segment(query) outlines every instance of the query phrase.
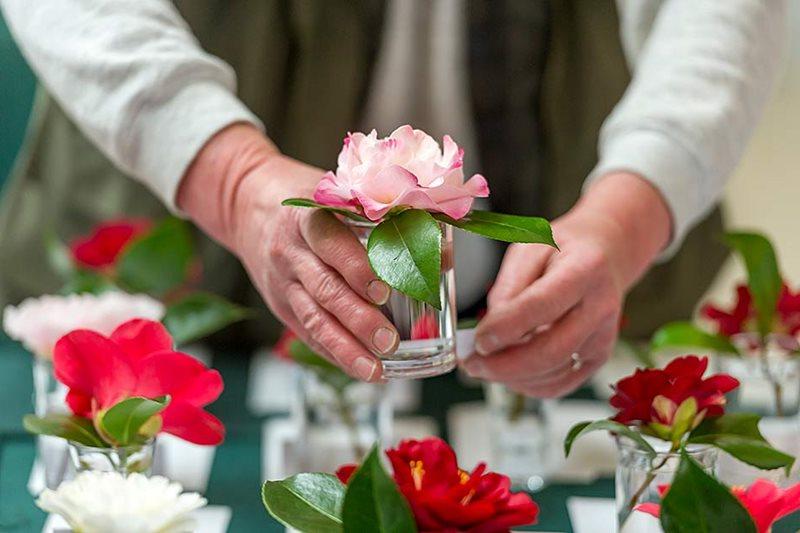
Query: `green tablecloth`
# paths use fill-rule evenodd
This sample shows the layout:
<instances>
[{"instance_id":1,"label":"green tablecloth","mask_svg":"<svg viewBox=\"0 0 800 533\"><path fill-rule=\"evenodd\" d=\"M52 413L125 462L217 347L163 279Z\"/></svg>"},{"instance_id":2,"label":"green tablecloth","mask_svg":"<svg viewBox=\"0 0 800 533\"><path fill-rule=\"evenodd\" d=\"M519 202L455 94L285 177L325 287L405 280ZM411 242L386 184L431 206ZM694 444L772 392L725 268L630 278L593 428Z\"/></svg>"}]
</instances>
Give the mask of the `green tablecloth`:
<instances>
[{"instance_id":1,"label":"green tablecloth","mask_svg":"<svg viewBox=\"0 0 800 533\"><path fill-rule=\"evenodd\" d=\"M217 451L206 496L212 504L230 506L233 512L229 531L237 533L283 531L282 527L267 515L260 501L261 471L261 427L264 420L251 416L245 408L245 398L249 358L239 353L220 351L215 354L214 365L223 375L226 386L224 394L210 409L225 422L228 430L226 441ZM19 346L0 334L0 432L0 531L8 531L37 533L43 526L45 514L36 508L26 488L27 479L34 459L34 439L23 432L20 422L22 415L29 411L32 389L30 356ZM541 509L539 524L530 530L571 532L566 506L567 496L613 497L613 479L603 479L590 485L552 485L533 495ZM464 389L451 375L423 381L423 412L435 418L444 432L447 406L457 401L472 401L481 395L479 390ZM793 520L776 526L774 533L796 532L800 522ZM2 525L10 519L17 523L14 529Z\"/></svg>"},{"instance_id":2,"label":"green tablecloth","mask_svg":"<svg viewBox=\"0 0 800 533\"><path fill-rule=\"evenodd\" d=\"M260 501L261 471L261 427L264 420L249 415L244 406L249 358L241 354L217 352L213 362L223 375L226 387L222 396L210 409L225 422L228 431L225 443L218 448L211 474L207 496L211 504L231 506L233 513L229 531L239 533L249 532L282 531L281 527L267 515ZM17 527L7 531L39 532L46 516L36 508L26 486L34 455L34 440L22 430L20 422L22 415L29 412L32 389L30 356L20 347L0 334L0 476L0 522L15 517L19 519ZM533 530L571 531L565 505L567 495L610 497L614 493L612 480L605 480L591 485L556 485L534 495L542 510L540 524ZM424 404L435 407L423 411L436 418L442 428L448 402L475 399L481 392L464 389L451 377L426 380L424 388Z\"/></svg>"}]
</instances>

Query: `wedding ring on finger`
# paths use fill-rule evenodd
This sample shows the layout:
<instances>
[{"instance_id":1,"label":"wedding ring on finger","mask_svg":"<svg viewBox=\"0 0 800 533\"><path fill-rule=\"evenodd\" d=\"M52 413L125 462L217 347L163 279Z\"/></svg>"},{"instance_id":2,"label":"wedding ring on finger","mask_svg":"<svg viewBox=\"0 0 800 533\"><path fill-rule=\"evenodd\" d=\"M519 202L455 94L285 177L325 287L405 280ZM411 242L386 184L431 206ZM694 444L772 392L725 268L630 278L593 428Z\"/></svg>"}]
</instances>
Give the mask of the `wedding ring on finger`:
<instances>
[{"instance_id":1,"label":"wedding ring on finger","mask_svg":"<svg viewBox=\"0 0 800 533\"><path fill-rule=\"evenodd\" d=\"M573 372L579 371L583 366L583 362L579 353L573 352L570 357L572 361L571 368Z\"/></svg>"}]
</instances>

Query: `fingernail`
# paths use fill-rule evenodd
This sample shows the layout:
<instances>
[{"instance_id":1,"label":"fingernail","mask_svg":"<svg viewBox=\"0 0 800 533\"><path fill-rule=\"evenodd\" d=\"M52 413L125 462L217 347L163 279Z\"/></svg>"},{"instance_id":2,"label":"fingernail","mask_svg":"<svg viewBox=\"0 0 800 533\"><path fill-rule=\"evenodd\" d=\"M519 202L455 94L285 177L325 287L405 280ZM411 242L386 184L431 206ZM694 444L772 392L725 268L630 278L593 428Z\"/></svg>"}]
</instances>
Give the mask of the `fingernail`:
<instances>
[{"instance_id":1,"label":"fingernail","mask_svg":"<svg viewBox=\"0 0 800 533\"><path fill-rule=\"evenodd\" d=\"M387 354L393 351L397 342L397 333L391 329L384 327L380 327L372 334L372 341L375 348L380 354Z\"/></svg>"},{"instance_id":2,"label":"fingernail","mask_svg":"<svg viewBox=\"0 0 800 533\"><path fill-rule=\"evenodd\" d=\"M476 338L475 348L478 354L484 356L494 352L499 348L499 340L493 333L489 333Z\"/></svg>"},{"instance_id":3,"label":"fingernail","mask_svg":"<svg viewBox=\"0 0 800 533\"><path fill-rule=\"evenodd\" d=\"M376 279L368 283L367 291L367 295L376 305L382 305L387 302L391 294L391 288L383 281Z\"/></svg>"},{"instance_id":4,"label":"fingernail","mask_svg":"<svg viewBox=\"0 0 800 533\"><path fill-rule=\"evenodd\" d=\"M352 368L359 378L365 381L370 381L377 368L377 362L372 359L365 357L358 357L354 363Z\"/></svg>"}]
</instances>

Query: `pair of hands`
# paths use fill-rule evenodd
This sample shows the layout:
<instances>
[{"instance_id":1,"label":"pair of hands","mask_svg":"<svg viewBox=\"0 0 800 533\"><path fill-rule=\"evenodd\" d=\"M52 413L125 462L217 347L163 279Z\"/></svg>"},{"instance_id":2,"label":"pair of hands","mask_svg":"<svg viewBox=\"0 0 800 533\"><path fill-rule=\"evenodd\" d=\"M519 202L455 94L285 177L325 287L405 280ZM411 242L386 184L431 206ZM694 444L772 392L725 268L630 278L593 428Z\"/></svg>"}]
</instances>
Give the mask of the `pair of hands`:
<instances>
[{"instance_id":1,"label":"pair of hands","mask_svg":"<svg viewBox=\"0 0 800 533\"><path fill-rule=\"evenodd\" d=\"M371 272L364 248L348 228L324 211L280 207L280 202L287 197L310 197L323 171L281 155L258 130L248 125L233 125L220 132L206 144L184 176L178 194L178 205L205 231L237 254L273 312L315 350L332 360L352 376L367 381L381 380L380 363L375 354L390 354L396 349L400 338L392 325L376 306L387 301L391 289ZM542 397L562 395L576 388L608 359L614 344L625 291L635 282L669 239L670 215L661 197L645 180L629 173L608 175L593 185L572 210L552 223L561 252L543 246L520 244L510 246L488 300L488 311L476 331L476 353L462 365L474 377L504 383L519 392ZM580 353L581 367L576 369L571 354Z\"/></svg>"}]
</instances>

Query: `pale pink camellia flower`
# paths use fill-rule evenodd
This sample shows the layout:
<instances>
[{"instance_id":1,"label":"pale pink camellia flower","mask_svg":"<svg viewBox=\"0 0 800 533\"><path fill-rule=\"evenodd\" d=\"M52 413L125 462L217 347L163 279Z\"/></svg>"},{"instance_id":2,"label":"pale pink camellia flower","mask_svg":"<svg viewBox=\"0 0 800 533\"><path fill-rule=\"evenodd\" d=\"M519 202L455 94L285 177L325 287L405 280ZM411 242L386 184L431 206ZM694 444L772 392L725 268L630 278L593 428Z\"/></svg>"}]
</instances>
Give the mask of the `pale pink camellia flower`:
<instances>
[{"instance_id":1,"label":"pale pink camellia flower","mask_svg":"<svg viewBox=\"0 0 800 533\"><path fill-rule=\"evenodd\" d=\"M17 306L6 306L3 315L3 327L11 339L19 341L36 357L51 360L55 343L68 332L78 329L88 329L107 336L121 324L135 318L159 320L164 316L165 309L162 303L146 295L138 294L134 295L118 291L109 291L98 295L91 294L49 295L27 299Z\"/></svg>"},{"instance_id":2,"label":"pale pink camellia flower","mask_svg":"<svg viewBox=\"0 0 800 533\"><path fill-rule=\"evenodd\" d=\"M346 209L364 215L372 221L380 221L391 209L401 206L445 214L454 219L461 219L469 212L476 197L489 197L489 187L484 177L477 173L465 182L463 170L463 151L447 134L443 139L443 150L435 140L424 132L406 125L396 129L389 137L378 139L375 129L368 135L361 133L348 134L338 158L338 171L325 174L315 190L314 199L318 204Z\"/></svg>"}]
</instances>

